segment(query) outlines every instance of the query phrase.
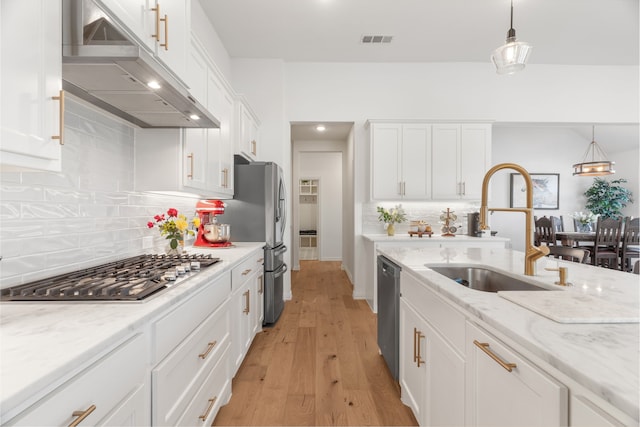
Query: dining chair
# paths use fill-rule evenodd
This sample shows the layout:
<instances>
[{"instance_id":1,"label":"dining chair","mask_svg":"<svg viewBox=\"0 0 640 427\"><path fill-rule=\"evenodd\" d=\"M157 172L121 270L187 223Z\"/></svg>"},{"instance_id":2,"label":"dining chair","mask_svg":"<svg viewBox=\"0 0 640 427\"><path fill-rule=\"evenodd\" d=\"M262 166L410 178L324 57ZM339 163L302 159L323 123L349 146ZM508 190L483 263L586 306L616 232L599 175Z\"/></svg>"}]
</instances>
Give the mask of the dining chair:
<instances>
[{"instance_id":1,"label":"dining chair","mask_svg":"<svg viewBox=\"0 0 640 427\"><path fill-rule=\"evenodd\" d=\"M585 249L559 245L554 245L549 247L549 257L557 258L574 262L582 263L586 263L589 256L589 250Z\"/></svg>"},{"instance_id":2,"label":"dining chair","mask_svg":"<svg viewBox=\"0 0 640 427\"><path fill-rule=\"evenodd\" d=\"M554 226L556 232L560 231L561 232L565 231L564 226L564 221L562 216L557 217L555 216L550 216L550 218Z\"/></svg>"},{"instance_id":3,"label":"dining chair","mask_svg":"<svg viewBox=\"0 0 640 427\"><path fill-rule=\"evenodd\" d=\"M633 267L631 262L632 258L640 258L640 218L634 218L626 217L624 221L624 227L622 232L620 254L620 269L623 271L631 271Z\"/></svg>"},{"instance_id":4,"label":"dining chair","mask_svg":"<svg viewBox=\"0 0 640 427\"><path fill-rule=\"evenodd\" d=\"M621 239L623 220L621 219L606 218L602 219L599 217L597 221L595 241L591 253L591 264L604 266L605 263L608 268L614 269L618 269L619 249Z\"/></svg>"},{"instance_id":5,"label":"dining chair","mask_svg":"<svg viewBox=\"0 0 640 427\"><path fill-rule=\"evenodd\" d=\"M552 223L551 219L544 216L535 220L535 240L534 244L537 246L541 246L543 243L548 246L557 244L557 240L555 234L555 230Z\"/></svg>"}]
</instances>

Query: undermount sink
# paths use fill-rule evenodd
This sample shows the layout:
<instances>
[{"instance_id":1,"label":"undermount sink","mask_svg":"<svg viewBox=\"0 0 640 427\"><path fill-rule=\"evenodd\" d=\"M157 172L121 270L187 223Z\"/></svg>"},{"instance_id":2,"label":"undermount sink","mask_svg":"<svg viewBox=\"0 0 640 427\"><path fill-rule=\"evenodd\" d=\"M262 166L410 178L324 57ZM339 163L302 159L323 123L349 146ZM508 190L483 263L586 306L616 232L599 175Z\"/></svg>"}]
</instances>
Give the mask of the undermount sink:
<instances>
[{"instance_id":1,"label":"undermount sink","mask_svg":"<svg viewBox=\"0 0 640 427\"><path fill-rule=\"evenodd\" d=\"M434 271L447 277L459 284L475 290L486 292L511 291L537 291L535 290L545 291L550 290L543 287L532 284L495 271L480 267L472 266L446 266L442 267L425 265Z\"/></svg>"}]
</instances>

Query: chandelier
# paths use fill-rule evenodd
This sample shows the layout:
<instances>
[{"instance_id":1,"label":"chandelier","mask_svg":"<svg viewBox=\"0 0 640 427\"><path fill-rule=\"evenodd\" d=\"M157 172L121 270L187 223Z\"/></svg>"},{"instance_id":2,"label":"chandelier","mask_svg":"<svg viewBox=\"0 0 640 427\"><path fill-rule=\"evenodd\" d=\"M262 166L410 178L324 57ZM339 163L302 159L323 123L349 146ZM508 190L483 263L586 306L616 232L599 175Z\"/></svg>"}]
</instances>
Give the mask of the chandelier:
<instances>
[{"instance_id":1,"label":"chandelier","mask_svg":"<svg viewBox=\"0 0 640 427\"><path fill-rule=\"evenodd\" d=\"M574 172L573 173L574 176L601 176L614 174L613 166L615 162L607 160L606 154L604 152L595 140L595 126L592 126L592 141L589 145L581 162L573 165Z\"/></svg>"}]
</instances>

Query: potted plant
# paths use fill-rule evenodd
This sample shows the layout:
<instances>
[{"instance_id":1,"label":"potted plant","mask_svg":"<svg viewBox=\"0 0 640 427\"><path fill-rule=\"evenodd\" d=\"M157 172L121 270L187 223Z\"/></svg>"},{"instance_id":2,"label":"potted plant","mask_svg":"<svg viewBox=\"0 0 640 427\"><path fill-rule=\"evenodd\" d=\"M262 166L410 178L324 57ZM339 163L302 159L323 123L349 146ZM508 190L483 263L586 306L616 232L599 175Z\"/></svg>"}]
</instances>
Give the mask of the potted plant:
<instances>
[{"instance_id":1,"label":"potted plant","mask_svg":"<svg viewBox=\"0 0 640 427\"><path fill-rule=\"evenodd\" d=\"M593 184L584 194L587 198L586 208L599 217L606 218L620 219L622 216L621 210L628 205L627 204L632 202L632 195L631 191L619 184L627 183L626 179L619 179L608 181L602 178L595 178Z\"/></svg>"},{"instance_id":2,"label":"potted plant","mask_svg":"<svg viewBox=\"0 0 640 427\"><path fill-rule=\"evenodd\" d=\"M377 207L377 211L379 215L378 219L386 224L387 234L392 237L395 233L394 223L400 223L406 220L406 215L404 210L401 205L397 205L393 208L388 210L382 207Z\"/></svg>"}]
</instances>

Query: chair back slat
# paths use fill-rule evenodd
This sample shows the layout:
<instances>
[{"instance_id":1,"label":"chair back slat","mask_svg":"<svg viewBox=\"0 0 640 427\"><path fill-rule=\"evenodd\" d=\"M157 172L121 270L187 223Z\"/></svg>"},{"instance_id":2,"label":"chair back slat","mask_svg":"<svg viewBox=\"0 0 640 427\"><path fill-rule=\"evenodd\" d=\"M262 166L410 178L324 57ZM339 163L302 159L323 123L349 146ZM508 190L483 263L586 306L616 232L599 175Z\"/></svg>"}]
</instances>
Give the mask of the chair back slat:
<instances>
[{"instance_id":1,"label":"chair back slat","mask_svg":"<svg viewBox=\"0 0 640 427\"><path fill-rule=\"evenodd\" d=\"M555 245L556 243L555 229L554 228L551 219L544 216L535 220L535 245L539 246L543 243L547 245Z\"/></svg>"},{"instance_id":2,"label":"chair back slat","mask_svg":"<svg viewBox=\"0 0 640 427\"><path fill-rule=\"evenodd\" d=\"M571 247L565 246L555 245L548 247L550 251L548 256L565 260L581 263L586 263L589 255L589 251L585 249Z\"/></svg>"}]
</instances>

